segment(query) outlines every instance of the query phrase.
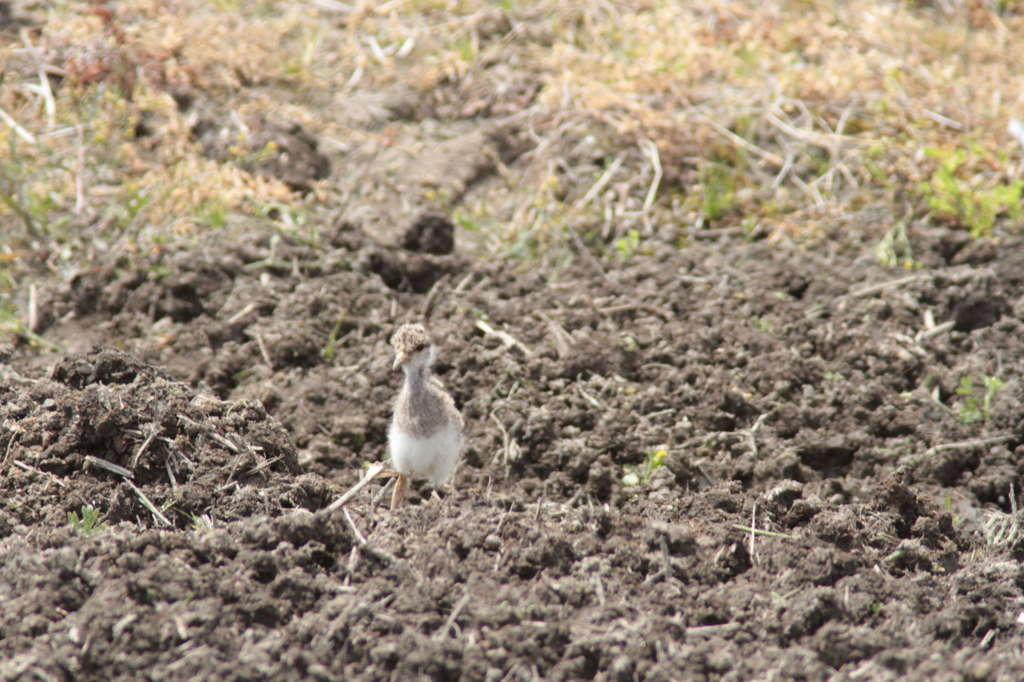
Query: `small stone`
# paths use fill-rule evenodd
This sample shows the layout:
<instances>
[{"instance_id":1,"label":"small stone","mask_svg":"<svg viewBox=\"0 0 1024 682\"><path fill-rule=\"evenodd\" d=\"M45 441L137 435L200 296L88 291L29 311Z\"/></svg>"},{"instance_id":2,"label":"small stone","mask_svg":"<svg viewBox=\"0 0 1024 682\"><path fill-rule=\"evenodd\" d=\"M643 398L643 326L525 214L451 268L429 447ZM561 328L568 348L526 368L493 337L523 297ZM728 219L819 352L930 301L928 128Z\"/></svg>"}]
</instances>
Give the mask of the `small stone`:
<instances>
[{"instance_id":1,"label":"small stone","mask_svg":"<svg viewBox=\"0 0 1024 682\"><path fill-rule=\"evenodd\" d=\"M611 680L615 682L631 682L633 679L634 663L630 657L623 654L616 657L613 661L609 671Z\"/></svg>"}]
</instances>

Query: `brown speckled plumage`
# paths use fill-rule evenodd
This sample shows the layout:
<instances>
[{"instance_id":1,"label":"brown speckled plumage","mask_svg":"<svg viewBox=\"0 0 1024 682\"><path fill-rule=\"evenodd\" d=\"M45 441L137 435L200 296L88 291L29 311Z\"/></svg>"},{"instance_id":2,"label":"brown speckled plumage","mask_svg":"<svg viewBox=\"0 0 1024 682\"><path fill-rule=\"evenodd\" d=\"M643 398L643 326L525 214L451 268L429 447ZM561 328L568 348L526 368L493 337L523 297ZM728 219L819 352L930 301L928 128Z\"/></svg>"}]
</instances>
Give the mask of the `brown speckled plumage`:
<instances>
[{"instance_id":1,"label":"brown speckled plumage","mask_svg":"<svg viewBox=\"0 0 1024 682\"><path fill-rule=\"evenodd\" d=\"M450 420L456 421L462 427L462 418L455 405L452 397L435 385L429 378L429 370L425 369L421 372L412 373L403 385L394 408L396 425L399 430L414 437L421 438L432 436Z\"/></svg>"},{"instance_id":2,"label":"brown speckled plumage","mask_svg":"<svg viewBox=\"0 0 1024 682\"><path fill-rule=\"evenodd\" d=\"M396 509L402 504L407 476L419 476L429 479L436 486L442 485L455 468L463 441L463 420L451 396L432 380L430 366L433 362L435 350L429 335L421 324L405 324L397 330L390 341L396 352L394 368L403 370L405 378L394 408L394 415L389 431L389 448L395 469L399 473L392 501L392 509Z\"/></svg>"},{"instance_id":3,"label":"brown speckled plumage","mask_svg":"<svg viewBox=\"0 0 1024 682\"><path fill-rule=\"evenodd\" d=\"M432 341L427 331L423 325L419 324L405 324L398 328L393 335L390 342L393 347L399 355L411 356L415 352L417 348L425 347L431 345Z\"/></svg>"}]
</instances>

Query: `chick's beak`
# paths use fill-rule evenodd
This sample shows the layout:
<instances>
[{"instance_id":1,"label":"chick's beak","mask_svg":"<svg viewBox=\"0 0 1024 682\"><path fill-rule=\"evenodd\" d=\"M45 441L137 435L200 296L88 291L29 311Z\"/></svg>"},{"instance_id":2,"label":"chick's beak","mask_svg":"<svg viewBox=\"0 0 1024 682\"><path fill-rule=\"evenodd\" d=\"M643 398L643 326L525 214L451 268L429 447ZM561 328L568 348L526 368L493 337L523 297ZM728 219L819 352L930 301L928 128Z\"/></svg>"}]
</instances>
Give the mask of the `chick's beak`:
<instances>
[{"instance_id":1,"label":"chick's beak","mask_svg":"<svg viewBox=\"0 0 1024 682\"><path fill-rule=\"evenodd\" d=\"M410 355L403 353L398 353L393 364L393 371L399 369L403 365L407 364L411 359Z\"/></svg>"}]
</instances>

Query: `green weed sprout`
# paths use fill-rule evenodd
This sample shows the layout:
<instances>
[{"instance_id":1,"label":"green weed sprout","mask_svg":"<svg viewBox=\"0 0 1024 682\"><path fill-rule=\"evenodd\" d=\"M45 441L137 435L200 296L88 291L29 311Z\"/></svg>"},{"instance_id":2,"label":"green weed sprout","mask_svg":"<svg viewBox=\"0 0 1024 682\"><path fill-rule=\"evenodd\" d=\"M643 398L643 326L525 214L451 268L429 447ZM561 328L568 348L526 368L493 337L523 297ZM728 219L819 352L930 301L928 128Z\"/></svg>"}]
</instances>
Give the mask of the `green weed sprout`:
<instances>
[{"instance_id":1,"label":"green weed sprout","mask_svg":"<svg viewBox=\"0 0 1024 682\"><path fill-rule=\"evenodd\" d=\"M984 527L986 541L989 546L1006 545L1012 547L1016 546L1021 537L1022 526L1021 521L1021 515L1018 508L1015 489L1011 483L1010 492L1011 514L1006 514L999 511L988 511Z\"/></svg>"},{"instance_id":2,"label":"green weed sprout","mask_svg":"<svg viewBox=\"0 0 1024 682\"><path fill-rule=\"evenodd\" d=\"M961 378L956 394L965 398L957 410L958 415L963 423L970 424L981 422L988 424L992 418L992 401L995 395L1005 383L996 376L982 375L981 380L985 391L980 404L976 396L973 378L969 376Z\"/></svg>"},{"instance_id":3,"label":"green weed sprout","mask_svg":"<svg viewBox=\"0 0 1024 682\"><path fill-rule=\"evenodd\" d=\"M615 249L623 260L629 260L637 251L641 242L641 235L639 230L633 229L626 236L615 239L614 246Z\"/></svg>"},{"instance_id":4,"label":"green weed sprout","mask_svg":"<svg viewBox=\"0 0 1024 682\"><path fill-rule=\"evenodd\" d=\"M327 343L321 352L322 357L329 361L333 358L341 329L347 313L346 309L342 308L329 336Z\"/></svg>"},{"instance_id":5,"label":"green weed sprout","mask_svg":"<svg viewBox=\"0 0 1024 682\"><path fill-rule=\"evenodd\" d=\"M190 515L191 525L192 529L201 533L209 533L214 527L214 523L212 517L208 514L197 515L193 513Z\"/></svg>"},{"instance_id":6,"label":"green weed sprout","mask_svg":"<svg viewBox=\"0 0 1024 682\"><path fill-rule=\"evenodd\" d=\"M717 164L712 164L704 167L701 174L702 196L702 208L705 218L711 222L716 222L735 207L735 174L730 168Z\"/></svg>"},{"instance_id":7,"label":"green weed sprout","mask_svg":"<svg viewBox=\"0 0 1024 682\"><path fill-rule=\"evenodd\" d=\"M643 463L637 466L626 466L624 475L622 479L623 484L628 487L634 487L641 484L649 482L655 470L663 466L668 454L666 450L659 448L656 452L653 448L649 452Z\"/></svg>"},{"instance_id":8,"label":"green weed sprout","mask_svg":"<svg viewBox=\"0 0 1024 682\"><path fill-rule=\"evenodd\" d=\"M1003 184L987 188L979 186L973 181L962 179L961 174L969 155L964 148L951 152L927 147L925 154L940 160L939 166L929 181L921 183L920 189L932 214L953 220L969 230L972 237L977 238L989 235L997 217L1005 213L1015 220L1019 220L1024 212L1021 206L1022 191L1024 187L1024 180L1016 180L1009 184Z\"/></svg>"},{"instance_id":9,"label":"green weed sprout","mask_svg":"<svg viewBox=\"0 0 1024 682\"><path fill-rule=\"evenodd\" d=\"M907 234L905 222L900 222L887 231L875 248L876 261L886 267L902 266L909 269L922 267L920 263L914 259L911 245Z\"/></svg>"},{"instance_id":10,"label":"green weed sprout","mask_svg":"<svg viewBox=\"0 0 1024 682\"><path fill-rule=\"evenodd\" d=\"M89 505L83 505L81 508L81 518L76 512L72 511L67 514L68 523L83 537L89 537L95 533L106 531L108 527L106 524L97 524L99 513L96 509Z\"/></svg>"}]
</instances>

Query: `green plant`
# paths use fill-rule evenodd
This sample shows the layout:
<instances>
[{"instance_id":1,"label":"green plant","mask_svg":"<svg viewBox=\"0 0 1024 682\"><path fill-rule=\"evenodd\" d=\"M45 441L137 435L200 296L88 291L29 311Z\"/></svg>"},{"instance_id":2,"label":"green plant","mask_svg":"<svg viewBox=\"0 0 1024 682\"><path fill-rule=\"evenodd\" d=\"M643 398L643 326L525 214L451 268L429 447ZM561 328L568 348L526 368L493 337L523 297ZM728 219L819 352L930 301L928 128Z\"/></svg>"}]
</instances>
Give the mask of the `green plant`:
<instances>
[{"instance_id":1,"label":"green plant","mask_svg":"<svg viewBox=\"0 0 1024 682\"><path fill-rule=\"evenodd\" d=\"M217 229L223 227L227 221L227 207L223 201L219 200L215 200L202 204L197 211L197 219L200 225L213 229Z\"/></svg>"},{"instance_id":2,"label":"green plant","mask_svg":"<svg viewBox=\"0 0 1024 682\"><path fill-rule=\"evenodd\" d=\"M488 217L486 207L486 199L480 207L471 214L462 208L456 208L452 215L453 219L463 228L470 232L479 233L482 229L482 225L481 221Z\"/></svg>"},{"instance_id":3,"label":"green plant","mask_svg":"<svg viewBox=\"0 0 1024 682\"><path fill-rule=\"evenodd\" d=\"M911 245L906 232L906 223L901 221L888 230L883 236L875 248L875 254L877 262L886 267L901 266L907 268L918 268L922 265L914 259Z\"/></svg>"},{"instance_id":4,"label":"green plant","mask_svg":"<svg viewBox=\"0 0 1024 682\"><path fill-rule=\"evenodd\" d=\"M346 308L342 308L339 313L338 317L329 335L327 343L321 352L322 357L328 361L332 359L334 354L336 345L347 312Z\"/></svg>"},{"instance_id":5,"label":"green plant","mask_svg":"<svg viewBox=\"0 0 1024 682\"><path fill-rule=\"evenodd\" d=\"M23 152L18 135L9 135L7 152L0 163L0 202L16 215L21 222L28 237L40 241L45 241L44 235L50 235L50 214L64 208L58 198L59 177L69 174L37 139L29 138L24 141L29 148Z\"/></svg>"},{"instance_id":6,"label":"green plant","mask_svg":"<svg viewBox=\"0 0 1024 682\"><path fill-rule=\"evenodd\" d=\"M214 527L214 523L210 515L206 514L200 515L195 515L194 513L190 515L191 523L191 527L195 530L202 533L210 532Z\"/></svg>"},{"instance_id":7,"label":"green plant","mask_svg":"<svg viewBox=\"0 0 1024 682\"><path fill-rule=\"evenodd\" d=\"M1016 180L1009 184L1002 184L983 188L981 175L963 180L965 164L969 155L963 148L950 152L927 147L925 154L941 161L930 181L921 183L920 189L931 212L938 217L953 221L968 229L972 237L976 238L989 235L998 215L1005 214L1019 221L1024 214L1021 202L1024 180Z\"/></svg>"},{"instance_id":8,"label":"green plant","mask_svg":"<svg viewBox=\"0 0 1024 682\"><path fill-rule=\"evenodd\" d=\"M1012 547L1016 545L1021 535L1021 516L1017 503L1015 489L1011 482L1009 498L1011 505L1011 513L1007 514L1000 511L991 511L987 513L987 518L984 525L984 531L987 544L991 546L1008 545Z\"/></svg>"},{"instance_id":9,"label":"green plant","mask_svg":"<svg viewBox=\"0 0 1024 682\"><path fill-rule=\"evenodd\" d=\"M992 401L996 393L1005 383L996 376L982 375L981 380L984 391L980 404L977 398L973 378L969 376L962 377L955 394L963 396L963 400L956 411L963 423L970 424L979 422L990 423L992 416Z\"/></svg>"},{"instance_id":10,"label":"green plant","mask_svg":"<svg viewBox=\"0 0 1024 682\"><path fill-rule=\"evenodd\" d=\"M142 221L143 210L152 202L151 190L146 187L140 187L133 183L127 183L124 188L123 200L112 204L106 209L106 215L113 219L120 229L130 234L136 232Z\"/></svg>"},{"instance_id":11,"label":"green plant","mask_svg":"<svg viewBox=\"0 0 1024 682\"><path fill-rule=\"evenodd\" d=\"M749 243L753 242L762 224L757 215L751 215L743 219L740 226L743 236L745 242Z\"/></svg>"},{"instance_id":12,"label":"green plant","mask_svg":"<svg viewBox=\"0 0 1024 682\"><path fill-rule=\"evenodd\" d=\"M706 164L701 171L702 205L703 215L710 222L716 222L733 209L735 201L735 174L731 169L720 164Z\"/></svg>"},{"instance_id":13,"label":"green plant","mask_svg":"<svg viewBox=\"0 0 1024 682\"><path fill-rule=\"evenodd\" d=\"M0 340L14 338L22 338L34 347L43 347L59 351L64 350L59 346L47 340L30 330L28 325L21 320L16 306L9 298L0 298Z\"/></svg>"},{"instance_id":14,"label":"green plant","mask_svg":"<svg viewBox=\"0 0 1024 682\"><path fill-rule=\"evenodd\" d=\"M623 260L628 260L635 254L640 245L641 235L638 229L631 229L626 236L615 239L614 246L615 249Z\"/></svg>"},{"instance_id":15,"label":"green plant","mask_svg":"<svg viewBox=\"0 0 1024 682\"><path fill-rule=\"evenodd\" d=\"M654 472L659 468L663 466L668 454L666 450L662 449L655 450L651 449L642 464L635 466L628 466L624 467L625 473L622 479L623 484L629 487L635 486L649 482Z\"/></svg>"},{"instance_id":16,"label":"green plant","mask_svg":"<svg viewBox=\"0 0 1024 682\"><path fill-rule=\"evenodd\" d=\"M72 527L76 531L83 537L88 537L98 532L106 531L108 527L104 524L96 525L99 517L99 512L90 505L83 505L81 508L81 517L74 511L68 512L67 516L68 522Z\"/></svg>"}]
</instances>

